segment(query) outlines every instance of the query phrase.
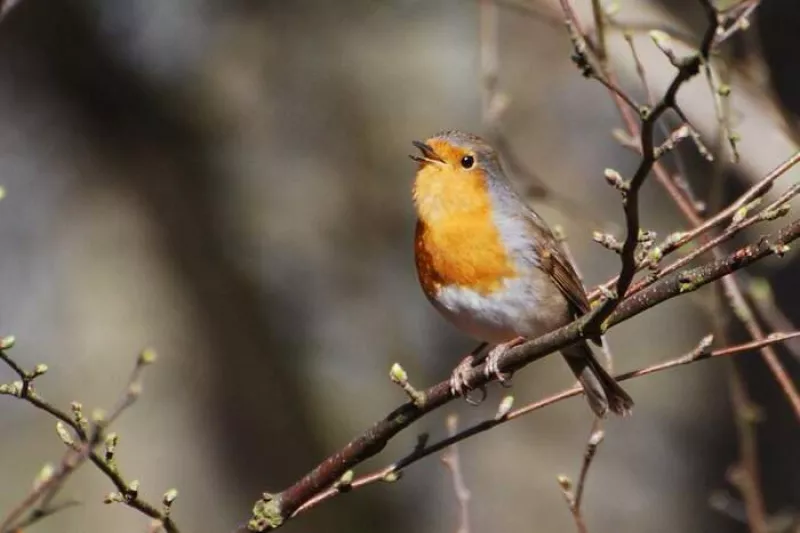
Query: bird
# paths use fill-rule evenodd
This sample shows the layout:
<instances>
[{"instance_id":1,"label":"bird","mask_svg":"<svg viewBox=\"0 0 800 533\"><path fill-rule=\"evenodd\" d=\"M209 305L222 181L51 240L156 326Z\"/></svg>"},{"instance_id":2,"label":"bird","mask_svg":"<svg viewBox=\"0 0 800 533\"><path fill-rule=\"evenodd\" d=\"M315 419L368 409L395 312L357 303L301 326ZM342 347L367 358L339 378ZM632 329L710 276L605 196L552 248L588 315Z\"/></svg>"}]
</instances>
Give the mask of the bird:
<instances>
[{"instance_id":1,"label":"bird","mask_svg":"<svg viewBox=\"0 0 800 533\"><path fill-rule=\"evenodd\" d=\"M439 132L424 141L411 141L420 154L409 155L417 164L412 194L417 217L414 241L414 254L418 281L425 295L436 310L461 331L482 342L495 345L488 354L484 368L486 375L505 383L509 377L498 370L498 360L505 351L529 339L538 337L570 323L591 310L585 289L568 255L545 221L516 192L504 171L497 151L486 141L476 135L456 130ZM633 400L595 357L587 341L582 339L560 351L581 385L590 407L597 417L605 417L609 411L619 415L631 414ZM468 389L465 376L477 361L474 351L455 368L449 382L453 395L463 395ZM592 343L602 347L601 337L592 337Z\"/></svg>"}]
</instances>

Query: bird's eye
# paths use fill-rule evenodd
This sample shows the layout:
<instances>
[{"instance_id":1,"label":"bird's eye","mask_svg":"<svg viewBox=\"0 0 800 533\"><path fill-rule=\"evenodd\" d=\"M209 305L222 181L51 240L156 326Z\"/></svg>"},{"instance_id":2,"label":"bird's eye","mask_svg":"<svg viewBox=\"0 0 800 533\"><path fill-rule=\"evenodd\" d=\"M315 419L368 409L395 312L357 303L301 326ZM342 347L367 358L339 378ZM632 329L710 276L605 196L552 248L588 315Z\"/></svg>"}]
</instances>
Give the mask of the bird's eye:
<instances>
[{"instance_id":1,"label":"bird's eye","mask_svg":"<svg viewBox=\"0 0 800 533\"><path fill-rule=\"evenodd\" d=\"M470 169L474 166L475 160L474 162L474 157L470 155L466 155L464 156L463 156L460 162L461 166L465 169Z\"/></svg>"}]
</instances>

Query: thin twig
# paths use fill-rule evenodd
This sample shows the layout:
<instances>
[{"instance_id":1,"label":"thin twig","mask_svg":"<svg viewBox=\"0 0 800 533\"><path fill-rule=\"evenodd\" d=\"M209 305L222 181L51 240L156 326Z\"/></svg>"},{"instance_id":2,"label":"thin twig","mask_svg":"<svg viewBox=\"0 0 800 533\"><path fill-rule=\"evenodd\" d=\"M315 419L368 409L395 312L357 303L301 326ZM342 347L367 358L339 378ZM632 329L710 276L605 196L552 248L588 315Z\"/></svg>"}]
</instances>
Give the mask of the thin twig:
<instances>
[{"instance_id":1,"label":"thin twig","mask_svg":"<svg viewBox=\"0 0 800 533\"><path fill-rule=\"evenodd\" d=\"M800 162L800 152L797 152L781 163L756 183L736 200L712 217L697 224L690 230L685 232L677 232L670 235L661 243L655 247L648 259L639 263L638 269L652 268L658 264L662 258L704 235L714 228L722 224L738 214L747 214L744 210L752 203L768 192L772 187L775 181L786 173ZM601 285L601 289L590 292L589 297L592 301L601 296L601 291L610 290L618 280L618 276L615 277ZM629 293L634 289L630 288Z\"/></svg>"},{"instance_id":2,"label":"thin twig","mask_svg":"<svg viewBox=\"0 0 800 533\"><path fill-rule=\"evenodd\" d=\"M753 278L749 276L743 276L743 280L749 300L753 305L754 309L758 314L760 319L764 321L769 328L774 331L787 330L793 329L793 324L786 315L782 312L775 299L775 296L770 285L766 280L759 278ZM800 340L795 340L785 343L784 348L800 363Z\"/></svg>"},{"instance_id":3,"label":"thin twig","mask_svg":"<svg viewBox=\"0 0 800 533\"><path fill-rule=\"evenodd\" d=\"M748 28L750 24L749 18L760 4L762 0L744 0L738 4L732 7L730 11L725 13L726 19L725 28L718 32L714 45L717 46L727 40L737 32Z\"/></svg>"},{"instance_id":4,"label":"thin twig","mask_svg":"<svg viewBox=\"0 0 800 533\"><path fill-rule=\"evenodd\" d=\"M506 398L503 403L509 402L504 410L502 403L498 415L462 430L437 442L418 447L410 454L382 469L355 479L349 487L354 489L381 482L394 482L407 467L427 457L475 435L490 430L496 426L521 417L559 402L582 394L583 388L576 386L513 410L510 409L511 402ZM711 336L707 336L691 351L679 357L634 371L617 375L615 379L622 381L633 379L711 358L725 357L755 350L768 345L785 342L790 339L800 338L800 331L787 333L775 333L760 341L754 341L710 351ZM303 504L292 516L296 516L311 509L341 493L335 486L320 492ZM244 533L251 530L244 526L237 530L237 533ZM583 471L588 471L588 466L584 466Z\"/></svg>"},{"instance_id":5,"label":"thin twig","mask_svg":"<svg viewBox=\"0 0 800 533\"><path fill-rule=\"evenodd\" d=\"M733 364L730 369L730 382L729 390L738 434L739 452L739 463L733 467L730 473L731 483L737 487L743 498L750 533L768 533L765 505L760 488L758 456L756 434L756 426L759 417L757 408L750 399L746 389L745 381L737 365Z\"/></svg>"},{"instance_id":6,"label":"thin twig","mask_svg":"<svg viewBox=\"0 0 800 533\"><path fill-rule=\"evenodd\" d=\"M110 479L118 492L118 501L152 518L161 520L167 533L178 533L178 528L168 515L168 506L161 510L142 499L131 483L124 479L116 468L95 450L102 444L106 428L134 403L141 392L141 374L144 368L154 360L155 354L148 349L140 354L122 395L110 413L106 415L101 412L96 413L90 423L84 419L78 404L73 404L73 410L77 416L73 416L51 404L33 389L33 382L37 376L37 371L26 373L6 351L11 347L7 341L3 341L0 351L0 359L21 378L18 387L4 385L0 392L27 402L57 419L64 427L62 438L69 447L62 459L58 469L44 480L15 507L9 512L0 525L0 532L9 533L18 529L17 521L40 500L45 504L33 509L30 516L21 520L29 525L37 514L40 518L53 514L46 512L55 491L59 490L67 478L88 459ZM73 443L69 430L73 431L78 443Z\"/></svg>"},{"instance_id":7,"label":"thin twig","mask_svg":"<svg viewBox=\"0 0 800 533\"><path fill-rule=\"evenodd\" d=\"M567 29L568 34L573 46L572 60L580 70L584 77L596 80L602 84L633 111L639 113L640 107L625 91L621 89L615 81L601 74L606 67L606 61L599 60L600 70L594 66L589 55L590 50L596 51L594 47L590 47L585 36L580 27L568 0L560 0L565 17L564 21Z\"/></svg>"},{"instance_id":8,"label":"thin twig","mask_svg":"<svg viewBox=\"0 0 800 533\"><path fill-rule=\"evenodd\" d=\"M653 93L649 85L645 71L635 45L633 32L629 31L624 31L623 36L630 49L637 74L639 78L649 106L652 107L655 105L655 101Z\"/></svg>"},{"instance_id":9,"label":"thin twig","mask_svg":"<svg viewBox=\"0 0 800 533\"><path fill-rule=\"evenodd\" d=\"M606 41L606 24L604 11L600 0L591 0L591 4L594 22L594 28L596 36L596 55L603 69L608 60Z\"/></svg>"},{"instance_id":10,"label":"thin twig","mask_svg":"<svg viewBox=\"0 0 800 533\"><path fill-rule=\"evenodd\" d=\"M458 446L453 445L448 448L441 458L442 462L448 469L451 475L454 491L459 507L460 514L459 526L456 531L458 533L470 533L469 504L471 498L471 494L465 483L459 455ZM452 437L458 433L458 420L456 415L449 415L446 422L449 437Z\"/></svg>"},{"instance_id":11,"label":"thin twig","mask_svg":"<svg viewBox=\"0 0 800 533\"><path fill-rule=\"evenodd\" d=\"M579 476L578 484L575 491L575 495L574 504L576 509L580 509L581 504L589 469L596 454L599 445L602 441L604 437L604 433L601 427L602 421L596 417L593 422L591 431L587 443Z\"/></svg>"},{"instance_id":12,"label":"thin twig","mask_svg":"<svg viewBox=\"0 0 800 533\"><path fill-rule=\"evenodd\" d=\"M596 417L593 421L590 433L587 441L582 463L576 488L573 490L571 480L566 476L562 475L557 477L563 495L574 520L578 533L587 533L587 528L582 513L581 504L589 469L596 455L597 450L604 437L604 433L601 428L602 420Z\"/></svg>"},{"instance_id":13,"label":"thin twig","mask_svg":"<svg viewBox=\"0 0 800 533\"><path fill-rule=\"evenodd\" d=\"M746 486L739 490L746 503L740 507L748 509L744 515L752 533L764 533L765 515L764 499L758 479L759 475L758 459L755 448L755 418L750 416L756 412L750 403L746 390L746 384L739 370L740 362L731 358L726 363L729 378L728 385L737 432L737 443L740 453L740 463L729 471L741 474L733 477L743 481ZM724 285L714 286L714 295L709 312L716 334L727 341L730 318L732 314ZM709 195L709 203L713 212L722 210L724 199L724 169L722 163L718 162L714 166L714 177ZM736 221L744 218L763 198L759 197L738 209L729 225L727 230L737 225ZM724 128L719 128L715 152L721 152L724 146L727 133ZM727 510L732 510L728 505Z\"/></svg>"},{"instance_id":14,"label":"thin twig","mask_svg":"<svg viewBox=\"0 0 800 533\"><path fill-rule=\"evenodd\" d=\"M793 197L800 193L800 184L795 184L780 197L762 211L733 224L723 232L715 237L708 240L688 254L678 259L669 265L661 269L654 275L649 278L642 280L630 287L628 294L634 294L654 281L679 269L701 255L713 249L722 243L729 240L742 231L759 222L770 219L764 214L769 214L779 207L785 205Z\"/></svg>"},{"instance_id":15,"label":"thin twig","mask_svg":"<svg viewBox=\"0 0 800 533\"><path fill-rule=\"evenodd\" d=\"M573 494L572 483L570 479L566 476L560 474L557 478L563 496L574 521L577 533L588 533L588 531L580 508L575 505L575 498Z\"/></svg>"},{"instance_id":16,"label":"thin twig","mask_svg":"<svg viewBox=\"0 0 800 533\"><path fill-rule=\"evenodd\" d=\"M731 304L734 314L743 324L752 338L757 339L764 338L765 334L752 312L742 292L738 286L730 283L723 283L723 289ZM778 382L782 390L793 408L796 417L800 420L800 393L778 359L777 353L769 346L765 346L761 351L762 357Z\"/></svg>"}]
</instances>

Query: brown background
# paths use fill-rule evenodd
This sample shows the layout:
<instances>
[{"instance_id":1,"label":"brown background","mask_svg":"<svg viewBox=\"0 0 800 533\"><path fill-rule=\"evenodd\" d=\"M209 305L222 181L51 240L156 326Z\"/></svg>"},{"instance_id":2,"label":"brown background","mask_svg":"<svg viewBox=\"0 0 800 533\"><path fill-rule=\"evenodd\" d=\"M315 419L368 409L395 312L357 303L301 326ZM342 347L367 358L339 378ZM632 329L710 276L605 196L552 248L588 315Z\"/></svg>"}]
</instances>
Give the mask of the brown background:
<instances>
[{"instance_id":1,"label":"brown background","mask_svg":"<svg viewBox=\"0 0 800 533\"><path fill-rule=\"evenodd\" d=\"M387 378L391 362L401 362L418 385L441 381L471 343L434 313L416 286L412 260L411 141L451 127L482 133L477 9L474 2L449 0L263 1L146 0L97 2L25 0L0 25L0 181L8 195L0 204L0 330L17 335L16 356L27 365L46 361L51 370L39 383L42 393L64 405L76 398L89 407L112 405L140 348L154 345L162 358L148 374L143 399L118 423L120 465L152 500L172 486L181 490L173 515L186 532L227 532L248 516L251 504L263 490L279 490L403 400ZM611 420L586 493L585 512L590 532L744 531L743 526L708 507L712 491L726 488L725 471L737 455L726 384L726 362L712 361L642 379L626 386L638 403L633 419ZM517 155L555 193L535 203L545 218L564 227L588 284L604 281L617 269L616 257L590 242L592 229L617 229L622 217L617 195L601 178L605 166L630 173L637 159L616 144L609 132L619 121L605 90L581 78L569 60L570 49L563 28L504 8L500 20L500 86L512 103L501 124ZM563 532L574 527L555 480L558 473L576 474L591 418L582 400L570 400L466 442L461 449L472 500L473 532ZM458 514L447 473L435 457L412 467L399 484L369 488L321 507L289 526L288 531L454 531ZM711 327L700 304L712 294L705 290L628 322L610 334L618 369L630 369L677 355L693 346ZM799 426L756 355L745 365L754 396L768 410L761 443L765 495L772 513L800 504ZM21 499L43 462L56 460L62 451L52 420L8 398L1 398L0 510ZM777 93L798 110L797 26L800 10L793 0L764 1L756 26L735 49L744 74L750 73L754 46L762 43L768 62L751 77L757 94ZM64 492L85 502L38 527L41 532L145 531L147 520L127 509L100 503L112 486L89 467L72 479ZM463 424L490 415L501 395L493 389L487 406L476 409L456 403L397 438L373 465L386 464L412 447L417 430L442 436L444 412L458 412ZM528 368L514 380L517 401L532 400L572 383L565 366L557 357ZM683 227L680 217L659 188L649 183L642 194L646 225L662 234ZM773 278L786 312L799 319L794 258L760 265L757 273ZM703 29L695 1L666 2L692 35ZM689 176L700 192L708 189L708 169L697 165L688 147ZM757 154L765 137L750 134L743 139L743 153ZM742 188L751 177L744 175L727 185L729 195ZM787 367L797 376L797 361L786 358ZM752 106L741 113L768 113Z\"/></svg>"}]
</instances>

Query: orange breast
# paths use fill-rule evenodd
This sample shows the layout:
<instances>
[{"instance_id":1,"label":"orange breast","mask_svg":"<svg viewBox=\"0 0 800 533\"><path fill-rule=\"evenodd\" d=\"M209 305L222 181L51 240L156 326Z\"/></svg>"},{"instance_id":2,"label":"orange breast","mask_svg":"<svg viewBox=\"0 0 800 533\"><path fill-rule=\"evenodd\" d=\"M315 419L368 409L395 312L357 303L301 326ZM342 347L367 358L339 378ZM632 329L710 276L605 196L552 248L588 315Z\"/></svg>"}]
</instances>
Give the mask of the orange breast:
<instances>
[{"instance_id":1,"label":"orange breast","mask_svg":"<svg viewBox=\"0 0 800 533\"><path fill-rule=\"evenodd\" d=\"M435 296L443 286L455 286L472 289L482 294L487 294L500 287L503 279L515 275L515 271L492 219L488 195L480 189L471 188L463 181L453 185L460 190L447 191L440 200L434 203L436 212L423 216L425 210L421 210L420 217L417 223L415 241L415 258L419 279L424 291L430 296ZM425 184L418 181L415 193L418 197L424 193ZM486 183L475 183L475 187L483 187ZM440 180L436 186L443 186Z\"/></svg>"}]
</instances>

